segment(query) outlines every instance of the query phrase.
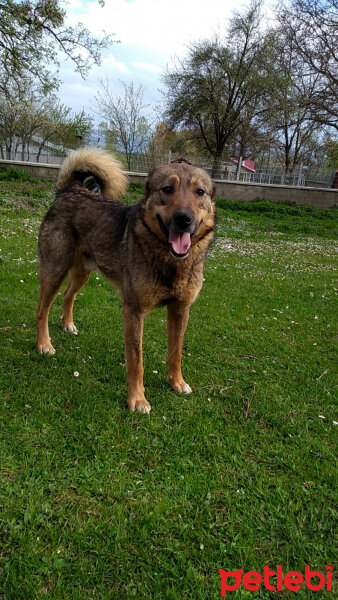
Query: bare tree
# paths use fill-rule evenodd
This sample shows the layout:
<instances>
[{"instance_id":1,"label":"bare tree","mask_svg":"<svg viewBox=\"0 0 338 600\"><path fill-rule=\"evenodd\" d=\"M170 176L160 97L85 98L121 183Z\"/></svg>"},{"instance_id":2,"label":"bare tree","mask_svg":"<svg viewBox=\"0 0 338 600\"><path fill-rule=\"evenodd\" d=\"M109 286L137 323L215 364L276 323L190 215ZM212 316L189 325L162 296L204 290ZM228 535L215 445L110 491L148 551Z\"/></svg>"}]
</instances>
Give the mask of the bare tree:
<instances>
[{"instance_id":1,"label":"bare tree","mask_svg":"<svg viewBox=\"0 0 338 600\"><path fill-rule=\"evenodd\" d=\"M302 67L304 75L312 79L316 78L316 86L311 98L311 102L308 101L312 120L338 130L338 0L284 0L275 7L280 21L283 25L283 31L288 40L288 45L293 47L294 52L298 54Z\"/></svg>"},{"instance_id":2,"label":"bare tree","mask_svg":"<svg viewBox=\"0 0 338 600\"><path fill-rule=\"evenodd\" d=\"M144 113L148 106L143 100L144 90L143 86L135 87L133 83L127 84L122 81L123 91L122 95L114 94L111 90L108 80L99 80L101 89L94 98L97 108L97 112L103 120L106 136L106 142L116 150L122 152L125 157L128 169L131 170L131 161L133 156L139 154L144 154L147 148L149 141L152 127Z\"/></svg>"},{"instance_id":3,"label":"bare tree","mask_svg":"<svg viewBox=\"0 0 338 600\"><path fill-rule=\"evenodd\" d=\"M284 23L274 30L274 41L270 48L274 73L272 78L274 82L274 86L264 99L262 124L267 134L271 135L273 139L274 152L283 166L286 179L294 170L296 166L304 162L311 163L316 153L323 142L323 135L324 131L322 119L315 116L315 109L318 98L318 92L322 84L322 74L317 71L311 70L304 66L304 61L294 40Z\"/></svg>"},{"instance_id":4,"label":"bare tree","mask_svg":"<svg viewBox=\"0 0 338 600\"><path fill-rule=\"evenodd\" d=\"M41 153L48 141L60 147L72 148L75 144L75 137L77 133L83 137L88 133L92 126L91 118L83 112L73 114L71 109L61 104L55 95L51 93L46 94L44 88L30 78L25 78L14 80L4 74L0 78L0 150L2 158L15 158L17 151L21 146L21 157L23 161L33 147L36 151L36 160L39 161Z\"/></svg>"}]
</instances>

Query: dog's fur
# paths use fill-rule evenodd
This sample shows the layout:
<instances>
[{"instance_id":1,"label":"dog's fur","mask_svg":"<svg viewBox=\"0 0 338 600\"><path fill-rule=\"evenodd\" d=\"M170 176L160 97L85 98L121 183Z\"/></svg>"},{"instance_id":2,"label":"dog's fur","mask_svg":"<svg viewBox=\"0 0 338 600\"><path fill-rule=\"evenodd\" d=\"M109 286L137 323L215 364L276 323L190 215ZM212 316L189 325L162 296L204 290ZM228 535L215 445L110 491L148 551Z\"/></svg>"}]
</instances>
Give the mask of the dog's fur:
<instances>
[{"instance_id":1,"label":"dog's fur","mask_svg":"<svg viewBox=\"0 0 338 600\"><path fill-rule=\"evenodd\" d=\"M70 281L64 295L62 322L64 331L76 334L77 330L73 322L73 306L76 294L88 281L91 270L97 269L121 291L128 386L128 405L131 411L149 412L151 408L144 395L142 353L142 336L144 319L153 307L166 305L168 322L168 369L169 383L175 392L191 393L191 389L181 375L181 359L184 333L188 322L190 307L197 297L203 283L203 266L208 248L213 238L215 222L214 188L209 175L203 170L190 165L173 163L160 165L151 169L146 182L146 195L138 205L127 206L115 199L126 189L126 179L118 162L108 154L98 150L84 148L68 156L61 169L56 187L56 197L41 226L39 237L39 261L40 297L37 313L38 334L37 351L44 354L55 352L49 337L48 318L50 307L67 275Z\"/></svg>"}]
</instances>

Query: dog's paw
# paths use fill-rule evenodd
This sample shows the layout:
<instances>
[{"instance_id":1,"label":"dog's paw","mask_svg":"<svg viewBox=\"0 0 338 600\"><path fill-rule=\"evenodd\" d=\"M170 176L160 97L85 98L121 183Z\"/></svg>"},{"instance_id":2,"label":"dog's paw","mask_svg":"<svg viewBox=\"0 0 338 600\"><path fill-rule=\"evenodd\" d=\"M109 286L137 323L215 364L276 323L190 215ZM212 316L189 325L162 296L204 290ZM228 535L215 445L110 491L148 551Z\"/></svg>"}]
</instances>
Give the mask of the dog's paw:
<instances>
[{"instance_id":1,"label":"dog's paw","mask_svg":"<svg viewBox=\"0 0 338 600\"><path fill-rule=\"evenodd\" d=\"M192 390L190 386L186 383L182 386L182 390L181 391L186 394L188 394L192 393Z\"/></svg>"},{"instance_id":2,"label":"dog's paw","mask_svg":"<svg viewBox=\"0 0 338 600\"><path fill-rule=\"evenodd\" d=\"M141 412L139 413L149 414L151 410L151 406L149 402L145 399L141 402L137 402L135 406L135 412Z\"/></svg>"},{"instance_id":3,"label":"dog's paw","mask_svg":"<svg viewBox=\"0 0 338 600\"><path fill-rule=\"evenodd\" d=\"M138 412L146 414L149 414L151 410L151 406L149 402L143 397L143 398L132 399L128 399L128 406L131 412Z\"/></svg>"},{"instance_id":4,"label":"dog's paw","mask_svg":"<svg viewBox=\"0 0 338 600\"><path fill-rule=\"evenodd\" d=\"M41 354L48 354L52 355L56 352L53 346L49 343L47 344L38 344L37 349L38 353Z\"/></svg>"},{"instance_id":5,"label":"dog's paw","mask_svg":"<svg viewBox=\"0 0 338 600\"><path fill-rule=\"evenodd\" d=\"M78 331L76 327L73 323L69 323L69 324L63 326L63 331L66 332L70 333L74 335L77 335L78 333Z\"/></svg>"},{"instance_id":6,"label":"dog's paw","mask_svg":"<svg viewBox=\"0 0 338 600\"><path fill-rule=\"evenodd\" d=\"M170 385L175 392L178 393L183 393L188 394L192 393L192 390L188 384L182 380L183 381L176 382L178 381L169 380Z\"/></svg>"}]
</instances>

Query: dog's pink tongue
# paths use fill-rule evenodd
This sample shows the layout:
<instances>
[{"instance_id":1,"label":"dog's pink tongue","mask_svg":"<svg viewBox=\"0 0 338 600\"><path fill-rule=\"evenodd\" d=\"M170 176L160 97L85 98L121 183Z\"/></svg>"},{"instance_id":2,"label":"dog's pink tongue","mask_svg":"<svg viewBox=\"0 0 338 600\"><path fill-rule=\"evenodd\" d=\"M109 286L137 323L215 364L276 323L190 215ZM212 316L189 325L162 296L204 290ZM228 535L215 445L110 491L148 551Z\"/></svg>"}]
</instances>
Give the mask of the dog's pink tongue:
<instances>
[{"instance_id":1,"label":"dog's pink tongue","mask_svg":"<svg viewBox=\"0 0 338 600\"><path fill-rule=\"evenodd\" d=\"M179 233L171 231L169 235L169 241L172 245L173 249L176 254L180 254L182 255L187 253L190 247L191 243L191 237L189 232Z\"/></svg>"}]
</instances>

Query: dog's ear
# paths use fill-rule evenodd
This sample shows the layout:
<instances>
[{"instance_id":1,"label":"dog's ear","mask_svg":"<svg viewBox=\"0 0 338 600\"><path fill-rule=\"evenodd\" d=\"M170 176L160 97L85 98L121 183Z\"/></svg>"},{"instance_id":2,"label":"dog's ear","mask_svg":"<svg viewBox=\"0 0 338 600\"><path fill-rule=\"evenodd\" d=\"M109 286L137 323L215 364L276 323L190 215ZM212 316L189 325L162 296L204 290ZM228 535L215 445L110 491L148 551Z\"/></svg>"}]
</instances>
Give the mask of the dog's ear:
<instances>
[{"instance_id":1,"label":"dog's ear","mask_svg":"<svg viewBox=\"0 0 338 600\"><path fill-rule=\"evenodd\" d=\"M149 178L147 178L145 184L145 192L147 198L150 194L150 183Z\"/></svg>"},{"instance_id":2,"label":"dog's ear","mask_svg":"<svg viewBox=\"0 0 338 600\"><path fill-rule=\"evenodd\" d=\"M216 187L214 183L212 186L212 190L211 197L213 200L215 197L216 191Z\"/></svg>"},{"instance_id":3,"label":"dog's ear","mask_svg":"<svg viewBox=\"0 0 338 600\"><path fill-rule=\"evenodd\" d=\"M148 174L147 178L145 182L145 198L142 200L145 201L150 196L151 192L151 180L153 175L157 168L155 165L148 173Z\"/></svg>"}]
</instances>

